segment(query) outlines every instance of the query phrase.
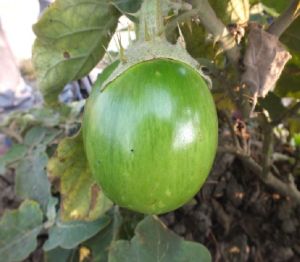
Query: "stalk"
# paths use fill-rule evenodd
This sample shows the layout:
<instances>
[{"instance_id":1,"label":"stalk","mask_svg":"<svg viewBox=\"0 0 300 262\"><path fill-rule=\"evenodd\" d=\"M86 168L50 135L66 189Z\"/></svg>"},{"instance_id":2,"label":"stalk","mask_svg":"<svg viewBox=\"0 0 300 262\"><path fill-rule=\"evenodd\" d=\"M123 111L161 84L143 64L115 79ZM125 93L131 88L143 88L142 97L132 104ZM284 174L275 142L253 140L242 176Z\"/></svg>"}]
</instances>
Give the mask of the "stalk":
<instances>
[{"instance_id":1,"label":"stalk","mask_svg":"<svg viewBox=\"0 0 300 262\"><path fill-rule=\"evenodd\" d=\"M157 38L164 38L164 26L163 22L162 1L160 0L144 0L142 5L141 8L139 18L140 23L139 27L138 38L141 41L151 41L156 39Z\"/></svg>"}]
</instances>

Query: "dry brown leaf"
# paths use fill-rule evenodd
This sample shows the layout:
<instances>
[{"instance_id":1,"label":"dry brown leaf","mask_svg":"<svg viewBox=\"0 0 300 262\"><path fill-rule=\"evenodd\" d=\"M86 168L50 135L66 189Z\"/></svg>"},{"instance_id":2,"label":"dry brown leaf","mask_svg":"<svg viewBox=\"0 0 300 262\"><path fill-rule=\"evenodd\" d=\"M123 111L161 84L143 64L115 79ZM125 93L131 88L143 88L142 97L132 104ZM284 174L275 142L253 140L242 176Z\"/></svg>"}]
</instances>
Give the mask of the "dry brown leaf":
<instances>
[{"instance_id":1,"label":"dry brown leaf","mask_svg":"<svg viewBox=\"0 0 300 262\"><path fill-rule=\"evenodd\" d=\"M285 48L280 42L277 37L265 31L256 24L250 24L250 32L248 38L248 45L244 59L245 71L242 77L242 82L245 83L251 96L256 100L257 97L265 97L269 91L273 90L277 81L278 80L285 65L291 57L290 53Z\"/></svg>"}]
</instances>

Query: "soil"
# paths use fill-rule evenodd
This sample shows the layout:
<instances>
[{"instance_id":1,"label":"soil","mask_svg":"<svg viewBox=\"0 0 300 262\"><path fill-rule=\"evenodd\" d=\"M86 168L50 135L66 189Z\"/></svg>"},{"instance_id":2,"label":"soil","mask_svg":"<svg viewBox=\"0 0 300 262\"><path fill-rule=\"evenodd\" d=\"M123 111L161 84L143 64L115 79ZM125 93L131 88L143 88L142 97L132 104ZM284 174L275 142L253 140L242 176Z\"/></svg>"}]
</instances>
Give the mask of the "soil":
<instances>
[{"instance_id":1,"label":"soil","mask_svg":"<svg viewBox=\"0 0 300 262\"><path fill-rule=\"evenodd\" d=\"M213 261L236 261L275 262L300 261L300 230L299 223L300 207L293 207L292 202L288 199L271 190L260 182L255 174L248 172L238 160L227 154L217 155L214 169L205 185L196 197L196 203L183 207L162 217L165 224L172 230L186 239L199 242L208 247L213 257Z\"/></svg>"}]
</instances>

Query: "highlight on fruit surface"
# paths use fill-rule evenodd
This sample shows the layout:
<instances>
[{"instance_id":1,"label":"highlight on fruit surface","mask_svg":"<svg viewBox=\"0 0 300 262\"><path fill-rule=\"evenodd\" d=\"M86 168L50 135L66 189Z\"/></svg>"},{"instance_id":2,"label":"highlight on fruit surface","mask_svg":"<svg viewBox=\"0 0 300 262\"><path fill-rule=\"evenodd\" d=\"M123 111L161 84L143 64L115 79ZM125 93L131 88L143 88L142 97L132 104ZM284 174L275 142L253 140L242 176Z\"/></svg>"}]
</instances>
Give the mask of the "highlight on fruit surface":
<instances>
[{"instance_id":1,"label":"highlight on fruit surface","mask_svg":"<svg viewBox=\"0 0 300 262\"><path fill-rule=\"evenodd\" d=\"M110 73L118 71L116 62L107 68L96 83L86 106L83 123L83 134L86 153L92 173L106 195L118 205L136 211L149 214L159 214L173 210L181 206L191 199L199 190L208 176L215 156L217 143L217 117L214 103L208 87L201 74L193 67L179 60L164 57L150 59L134 63L117 73L113 79Z\"/></svg>"}]
</instances>

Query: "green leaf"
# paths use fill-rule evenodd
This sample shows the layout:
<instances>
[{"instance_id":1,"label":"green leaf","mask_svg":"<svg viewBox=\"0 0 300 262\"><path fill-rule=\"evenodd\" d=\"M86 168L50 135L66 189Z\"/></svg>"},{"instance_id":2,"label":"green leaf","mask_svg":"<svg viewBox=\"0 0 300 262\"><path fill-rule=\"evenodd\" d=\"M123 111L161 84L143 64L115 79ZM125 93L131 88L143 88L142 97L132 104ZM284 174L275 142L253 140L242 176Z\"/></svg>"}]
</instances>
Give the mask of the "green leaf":
<instances>
[{"instance_id":1,"label":"green leaf","mask_svg":"<svg viewBox=\"0 0 300 262\"><path fill-rule=\"evenodd\" d=\"M269 8L274 10L279 14L287 8L290 2L291 1L281 0L275 0L277 1L271 0L261 0L261 4L262 3L268 7Z\"/></svg>"},{"instance_id":2,"label":"green leaf","mask_svg":"<svg viewBox=\"0 0 300 262\"><path fill-rule=\"evenodd\" d=\"M119 240L111 247L109 257L109 262L151 262L156 261L165 262L200 261L204 262L211 261L211 257L207 249L202 244L186 241L179 237L169 230L155 217L148 216L136 226L135 235L131 241Z\"/></svg>"},{"instance_id":3,"label":"green leaf","mask_svg":"<svg viewBox=\"0 0 300 262\"><path fill-rule=\"evenodd\" d=\"M82 220L90 221L96 219L106 212L112 205L112 203L103 193L100 188L96 183L90 171L83 147L83 142L81 132L74 138L66 138L61 141L57 149L56 156L49 161L48 166L48 170L50 178L56 184L61 195L61 218L63 221Z\"/></svg>"},{"instance_id":4,"label":"green leaf","mask_svg":"<svg viewBox=\"0 0 300 262\"><path fill-rule=\"evenodd\" d=\"M55 129L51 129L39 126L34 126L36 127L31 128L26 134L24 138L24 144L25 144L32 147L32 146L36 146L41 145L45 146L51 142L60 132L60 131Z\"/></svg>"},{"instance_id":5,"label":"green leaf","mask_svg":"<svg viewBox=\"0 0 300 262\"><path fill-rule=\"evenodd\" d=\"M93 262L97 262L108 261L108 253L111 245L113 241L117 238L119 238L120 230L123 220L119 212L119 208L115 206L115 208L111 210L110 214L112 218L112 219L109 225L102 230L97 234L88 240L82 243L81 246L84 247L88 248L91 252L91 259Z\"/></svg>"},{"instance_id":6,"label":"green leaf","mask_svg":"<svg viewBox=\"0 0 300 262\"><path fill-rule=\"evenodd\" d=\"M9 150L9 151L4 154L6 155L1 156L0 159L0 174L4 174L6 166L13 163L18 160L22 159L25 155L27 151L27 147L21 144L13 144L13 145Z\"/></svg>"},{"instance_id":7,"label":"green leaf","mask_svg":"<svg viewBox=\"0 0 300 262\"><path fill-rule=\"evenodd\" d=\"M59 111L54 110L50 108L44 107L40 108L34 108L30 110L29 111L28 113L24 115L24 119L26 122L26 120L30 123L35 125L39 124L45 127L52 127L58 125L60 121L60 116Z\"/></svg>"},{"instance_id":8,"label":"green leaf","mask_svg":"<svg viewBox=\"0 0 300 262\"><path fill-rule=\"evenodd\" d=\"M37 145L42 142L43 138L45 137L47 130L46 128L40 127L33 127L33 128L29 130L26 134L24 138L24 143L27 145L32 146Z\"/></svg>"},{"instance_id":9,"label":"green leaf","mask_svg":"<svg viewBox=\"0 0 300 262\"><path fill-rule=\"evenodd\" d=\"M102 261L108 261L108 251L110 246L113 239L114 227L113 229L113 225L112 221L109 225L102 230L96 235L90 239L84 242L83 242L81 246L86 247L90 250L91 250L92 255L92 260L93 262Z\"/></svg>"},{"instance_id":10,"label":"green leaf","mask_svg":"<svg viewBox=\"0 0 300 262\"><path fill-rule=\"evenodd\" d=\"M31 126L38 125L40 125L46 127L53 127L59 124L61 120L60 112L59 112L56 107L56 110L44 107L36 107L28 110L24 112L24 111L19 112L21 111L12 112L12 113L5 116L4 120L0 125L1 126L7 126L12 122L13 122L18 125L20 130L24 130Z\"/></svg>"},{"instance_id":11,"label":"green leaf","mask_svg":"<svg viewBox=\"0 0 300 262\"><path fill-rule=\"evenodd\" d=\"M292 51L294 51L298 53L297 55L299 56L300 54L300 29L299 31L300 25L300 17L299 17L292 23L284 33L281 38L281 41Z\"/></svg>"},{"instance_id":12,"label":"green leaf","mask_svg":"<svg viewBox=\"0 0 300 262\"><path fill-rule=\"evenodd\" d=\"M296 134L300 134L300 119L299 115L297 116L288 118L288 122L290 134L292 135Z\"/></svg>"},{"instance_id":13,"label":"green leaf","mask_svg":"<svg viewBox=\"0 0 300 262\"><path fill-rule=\"evenodd\" d=\"M6 211L3 216L0 222L0 254L1 260L5 260L6 262L15 261L20 261L27 257L32 251L36 249L37 245L37 236L42 228L42 221L43 215L40 209L38 204L34 201L26 200L22 204L17 210L10 211Z\"/></svg>"},{"instance_id":14,"label":"green leaf","mask_svg":"<svg viewBox=\"0 0 300 262\"><path fill-rule=\"evenodd\" d=\"M126 14L127 13L135 13L140 9L142 2L142 0L113 0L112 2L114 3L119 10Z\"/></svg>"},{"instance_id":15,"label":"green leaf","mask_svg":"<svg viewBox=\"0 0 300 262\"><path fill-rule=\"evenodd\" d=\"M72 259L74 255L75 252L76 254L76 250L59 248L60 247L56 248L44 253L45 254L44 256L45 262L76 262L79 260Z\"/></svg>"},{"instance_id":16,"label":"green leaf","mask_svg":"<svg viewBox=\"0 0 300 262\"><path fill-rule=\"evenodd\" d=\"M41 145L45 146L49 144L60 132L60 131L55 129L51 129L39 126L34 126L36 127L31 128L26 134L24 138L24 144L26 144L28 146L36 146Z\"/></svg>"},{"instance_id":17,"label":"green leaf","mask_svg":"<svg viewBox=\"0 0 300 262\"><path fill-rule=\"evenodd\" d=\"M213 93L213 96L215 104L217 108L217 109L222 110L226 110L229 112L233 112L236 110L236 106L232 101L226 92L220 91L222 92L217 92Z\"/></svg>"},{"instance_id":18,"label":"green leaf","mask_svg":"<svg viewBox=\"0 0 300 262\"><path fill-rule=\"evenodd\" d=\"M47 145L59 134L58 130L41 127L37 126L30 129L26 134L24 139L24 143L30 148L26 157L24 157L19 163L16 169L16 176L15 180L16 186L16 194L24 199L28 198L36 201L40 204L42 209L46 212L49 200L51 196L50 190L51 186L46 173L46 168L48 161L48 157L45 151L46 151Z\"/></svg>"},{"instance_id":19,"label":"green leaf","mask_svg":"<svg viewBox=\"0 0 300 262\"><path fill-rule=\"evenodd\" d=\"M28 198L36 201L40 203L42 210L46 211L48 203L51 196L50 187L50 183L48 179L47 174L45 170L48 160L47 154L43 151L35 150L30 154L26 158L22 159L16 170L15 186L17 195L24 199Z\"/></svg>"},{"instance_id":20,"label":"green leaf","mask_svg":"<svg viewBox=\"0 0 300 262\"><path fill-rule=\"evenodd\" d=\"M300 133L296 133L298 134L294 134L293 137L294 142L296 146L300 147Z\"/></svg>"},{"instance_id":21,"label":"green leaf","mask_svg":"<svg viewBox=\"0 0 300 262\"><path fill-rule=\"evenodd\" d=\"M201 24L194 22L196 21L193 21L185 23L181 26L181 30L186 44L186 48L190 55L196 59L198 58L202 58L204 57L209 59L212 60L214 59L215 53L212 40L208 40L207 34L205 30Z\"/></svg>"},{"instance_id":22,"label":"green leaf","mask_svg":"<svg viewBox=\"0 0 300 262\"><path fill-rule=\"evenodd\" d=\"M282 74L276 85L275 93L279 96L282 97L290 97L298 99L300 99L300 80L299 76L300 72L300 67L297 63L297 57L293 57L291 61L286 65Z\"/></svg>"},{"instance_id":23,"label":"green leaf","mask_svg":"<svg viewBox=\"0 0 300 262\"><path fill-rule=\"evenodd\" d=\"M134 235L136 226L137 226L139 222L145 218L145 216L144 214L135 212L124 208L120 208L119 211L120 216L122 219L122 223L120 224L119 233L119 238L122 239L127 240L131 239Z\"/></svg>"},{"instance_id":24,"label":"green leaf","mask_svg":"<svg viewBox=\"0 0 300 262\"><path fill-rule=\"evenodd\" d=\"M281 101L281 100L282 99L272 92L269 92L267 96L263 99L259 99L259 103L263 108L267 110L272 120L274 120L278 118L281 114L285 112L286 108L283 105Z\"/></svg>"},{"instance_id":25,"label":"green leaf","mask_svg":"<svg viewBox=\"0 0 300 262\"><path fill-rule=\"evenodd\" d=\"M57 206L59 201L58 198L51 196L48 202L47 209L45 213L46 213L47 221L44 226L45 228L49 228L53 226L55 224L57 216Z\"/></svg>"},{"instance_id":26,"label":"green leaf","mask_svg":"<svg viewBox=\"0 0 300 262\"><path fill-rule=\"evenodd\" d=\"M45 99L51 106L58 102L58 95L65 85L72 80L76 80L86 75L99 61L105 53L105 48L108 44L112 34L115 31L120 13L107 1L99 0L90 1L82 0L56 0L44 13L33 29L37 37L33 47L33 63L37 73L38 85L41 89Z\"/></svg>"},{"instance_id":27,"label":"green leaf","mask_svg":"<svg viewBox=\"0 0 300 262\"><path fill-rule=\"evenodd\" d=\"M109 216L104 216L99 219L95 221L91 222L77 221L64 223L59 220L57 220L54 226L49 229L49 238L45 243L43 248L46 252L53 249L59 247L66 249L72 249L79 245L82 242L90 238L109 224L110 220Z\"/></svg>"},{"instance_id":28,"label":"green leaf","mask_svg":"<svg viewBox=\"0 0 300 262\"><path fill-rule=\"evenodd\" d=\"M217 17L221 19L226 25L229 24L233 23L242 24L246 23L249 19L250 5L248 0L225 0L227 1L221 0L209 0L210 3L216 13Z\"/></svg>"}]
</instances>

